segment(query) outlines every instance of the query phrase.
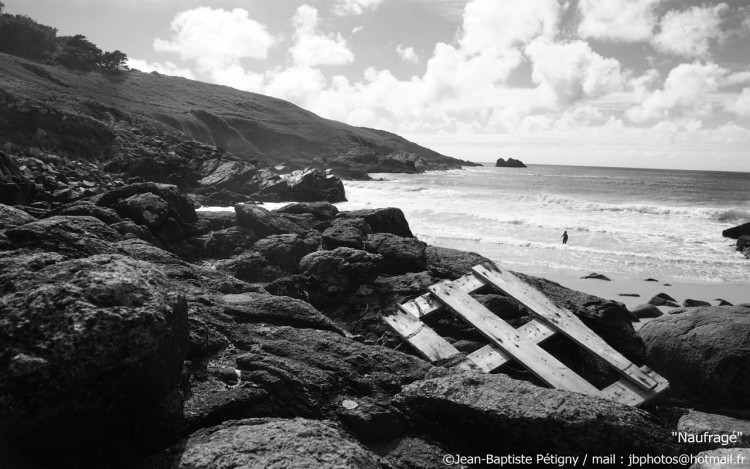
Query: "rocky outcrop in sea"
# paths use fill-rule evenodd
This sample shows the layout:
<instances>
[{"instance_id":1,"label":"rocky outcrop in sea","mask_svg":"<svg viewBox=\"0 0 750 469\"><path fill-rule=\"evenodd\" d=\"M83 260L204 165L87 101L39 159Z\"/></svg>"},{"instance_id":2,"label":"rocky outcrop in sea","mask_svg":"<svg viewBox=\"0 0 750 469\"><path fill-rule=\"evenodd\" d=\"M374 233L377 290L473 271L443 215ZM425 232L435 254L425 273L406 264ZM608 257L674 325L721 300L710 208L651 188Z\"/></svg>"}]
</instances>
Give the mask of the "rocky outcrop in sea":
<instances>
[{"instance_id":1,"label":"rocky outcrop in sea","mask_svg":"<svg viewBox=\"0 0 750 469\"><path fill-rule=\"evenodd\" d=\"M495 167L499 167L522 168L526 168L526 165L519 160L512 158L508 158L507 161L502 158L498 158L496 162Z\"/></svg>"}]
</instances>

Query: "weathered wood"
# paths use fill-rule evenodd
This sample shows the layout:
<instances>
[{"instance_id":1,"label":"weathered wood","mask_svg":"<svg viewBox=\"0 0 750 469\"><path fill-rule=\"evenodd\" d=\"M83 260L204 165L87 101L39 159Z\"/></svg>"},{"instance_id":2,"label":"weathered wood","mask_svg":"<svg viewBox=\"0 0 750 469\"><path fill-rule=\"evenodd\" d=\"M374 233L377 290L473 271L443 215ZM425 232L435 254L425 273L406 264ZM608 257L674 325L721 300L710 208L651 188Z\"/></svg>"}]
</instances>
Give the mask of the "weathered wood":
<instances>
[{"instance_id":1,"label":"weathered wood","mask_svg":"<svg viewBox=\"0 0 750 469\"><path fill-rule=\"evenodd\" d=\"M432 362L449 359L460 353L457 349L425 324L397 307L392 314L382 316L383 320L403 339L407 342L422 356L426 359ZM470 364L461 362L457 366L460 368L470 369Z\"/></svg>"},{"instance_id":2,"label":"weathered wood","mask_svg":"<svg viewBox=\"0 0 750 469\"><path fill-rule=\"evenodd\" d=\"M646 374L592 331L579 319L571 312L556 305L543 294L524 282L507 270L501 270L493 264L486 263L474 267L472 270L475 274L517 300L529 309L534 315L547 321L562 333L583 348L597 355L612 366L620 373L638 386L646 390L654 389L658 384L653 378Z\"/></svg>"},{"instance_id":3,"label":"weathered wood","mask_svg":"<svg viewBox=\"0 0 750 469\"><path fill-rule=\"evenodd\" d=\"M479 368L488 373L496 369L512 360L510 356L492 344L488 344L466 356L467 358L476 364ZM557 333L557 330L538 320L534 319L528 323L518 328L517 330L521 336L534 343L539 344L550 338Z\"/></svg>"},{"instance_id":4,"label":"weathered wood","mask_svg":"<svg viewBox=\"0 0 750 469\"><path fill-rule=\"evenodd\" d=\"M644 366L641 370L657 382L657 387L647 391L636 385L626 378L623 378L602 390L602 393L608 398L623 404L633 406L639 406L651 400L670 387L667 380Z\"/></svg>"},{"instance_id":5,"label":"weathered wood","mask_svg":"<svg viewBox=\"0 0 750 469\"><path fill-rule=\"evenodd\" d=\"M541 380L549 385L558 389L577 392L602 397L601 392L587 381L572 371L550 354L534 343L529 341L517 330L495 315L467 294L451 284L442 282L428 288L440 301L477 329L499 348L532 372Z\"/></svg>"},{"instance_id":6,"label":"weathered wood","mask_svg":"<svg viewBox=\"0 0 750 469\"><path fill-rule=\"evenodd\" d=\"M429 292L401 305L402 308L417 318L421 318L428 315L436 312L442 309L442 304L438 301ZM467 293L472 293L487 285L484 281L476 276L472 273L460 277L452 282L456 287Z\"/></svg>"}]
</instances>

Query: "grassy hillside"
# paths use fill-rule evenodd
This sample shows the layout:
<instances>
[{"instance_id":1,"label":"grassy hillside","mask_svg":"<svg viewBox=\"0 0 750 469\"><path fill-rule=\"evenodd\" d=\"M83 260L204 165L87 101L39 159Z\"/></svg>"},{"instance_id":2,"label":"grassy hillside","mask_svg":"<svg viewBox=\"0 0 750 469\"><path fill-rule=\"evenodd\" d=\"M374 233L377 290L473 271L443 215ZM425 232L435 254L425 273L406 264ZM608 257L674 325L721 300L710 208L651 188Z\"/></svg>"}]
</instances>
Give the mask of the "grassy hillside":
<instances>
[{"instance_id":1,"label":"grassy hillside","mask_svg":"<svg viewBox=\"0 0 750 469\"><path fill-rule=\"evenodd\" d=\"M458 167L469 163L451 158L415 144L389 132L355 127L320 117L289 102L257 94L181 78L140 72L135 70L114 74L102 74L98 72L81 72L57 66L43 65L0 53L0 88L11 95L42 103L62 112L90 116L100 120L113 119L181 131L199 141L221 147L241 157L254 158L270 163L287 163L293 166L311 165L361 169L367 171L402 171L407 172Z\"/></svg>"}]
</instances>

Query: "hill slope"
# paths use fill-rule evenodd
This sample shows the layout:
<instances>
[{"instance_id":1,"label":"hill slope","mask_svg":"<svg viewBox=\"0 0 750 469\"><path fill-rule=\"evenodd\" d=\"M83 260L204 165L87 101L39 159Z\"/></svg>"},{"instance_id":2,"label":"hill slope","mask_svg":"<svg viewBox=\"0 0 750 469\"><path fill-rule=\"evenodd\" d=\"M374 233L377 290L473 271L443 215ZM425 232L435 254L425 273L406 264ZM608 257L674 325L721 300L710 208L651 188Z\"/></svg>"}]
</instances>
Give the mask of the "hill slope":
<instances>
[{"instance_id":1,"label":"hill slope","mask_svg":"<svg viewBox=\"0 0 750 469\"><path fill-rule=\"evenodd\" d=\"M293 167L312 165L329 167L358 169L368 172L420 172L425 170L454 168L474 164L442 155L388 132L352 126L320 117L289 102L257 94L181 78L132 71L109 75L93 72L78 72L60 67L42 65L0 53L0 87L10 94L42 102L61 111L92 116L101 120L113 118L118 121L151 125L180 131L201 142L221 147L242 158L254 158L267 163L285 163Z\"/></svg>"}]
</instances>

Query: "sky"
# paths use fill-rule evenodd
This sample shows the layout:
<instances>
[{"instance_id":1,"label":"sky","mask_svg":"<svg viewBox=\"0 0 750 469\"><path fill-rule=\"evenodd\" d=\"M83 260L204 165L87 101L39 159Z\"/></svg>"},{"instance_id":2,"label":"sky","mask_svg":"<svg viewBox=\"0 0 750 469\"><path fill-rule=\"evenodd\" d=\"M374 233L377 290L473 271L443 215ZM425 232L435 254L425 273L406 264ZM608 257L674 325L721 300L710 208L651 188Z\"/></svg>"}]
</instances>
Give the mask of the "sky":
<instances>
[{"instance_id":1,"label":"sky","mask_svg":"<svg viewBox=\"0 0 750 469\"><path fill-rule=\"evenodd\" d=\"M24 14L58 29L58 35L82 34L104 50L120 50L128 54L130 67L214 83L285 99L322 116L354 125L388 130L447 155L484 163L511 156L530 164L548 164L740 171L750 172L750 0L703 1L683 0L76 0L4 0L6 13Z\"/></svg>"}]
</instances>

